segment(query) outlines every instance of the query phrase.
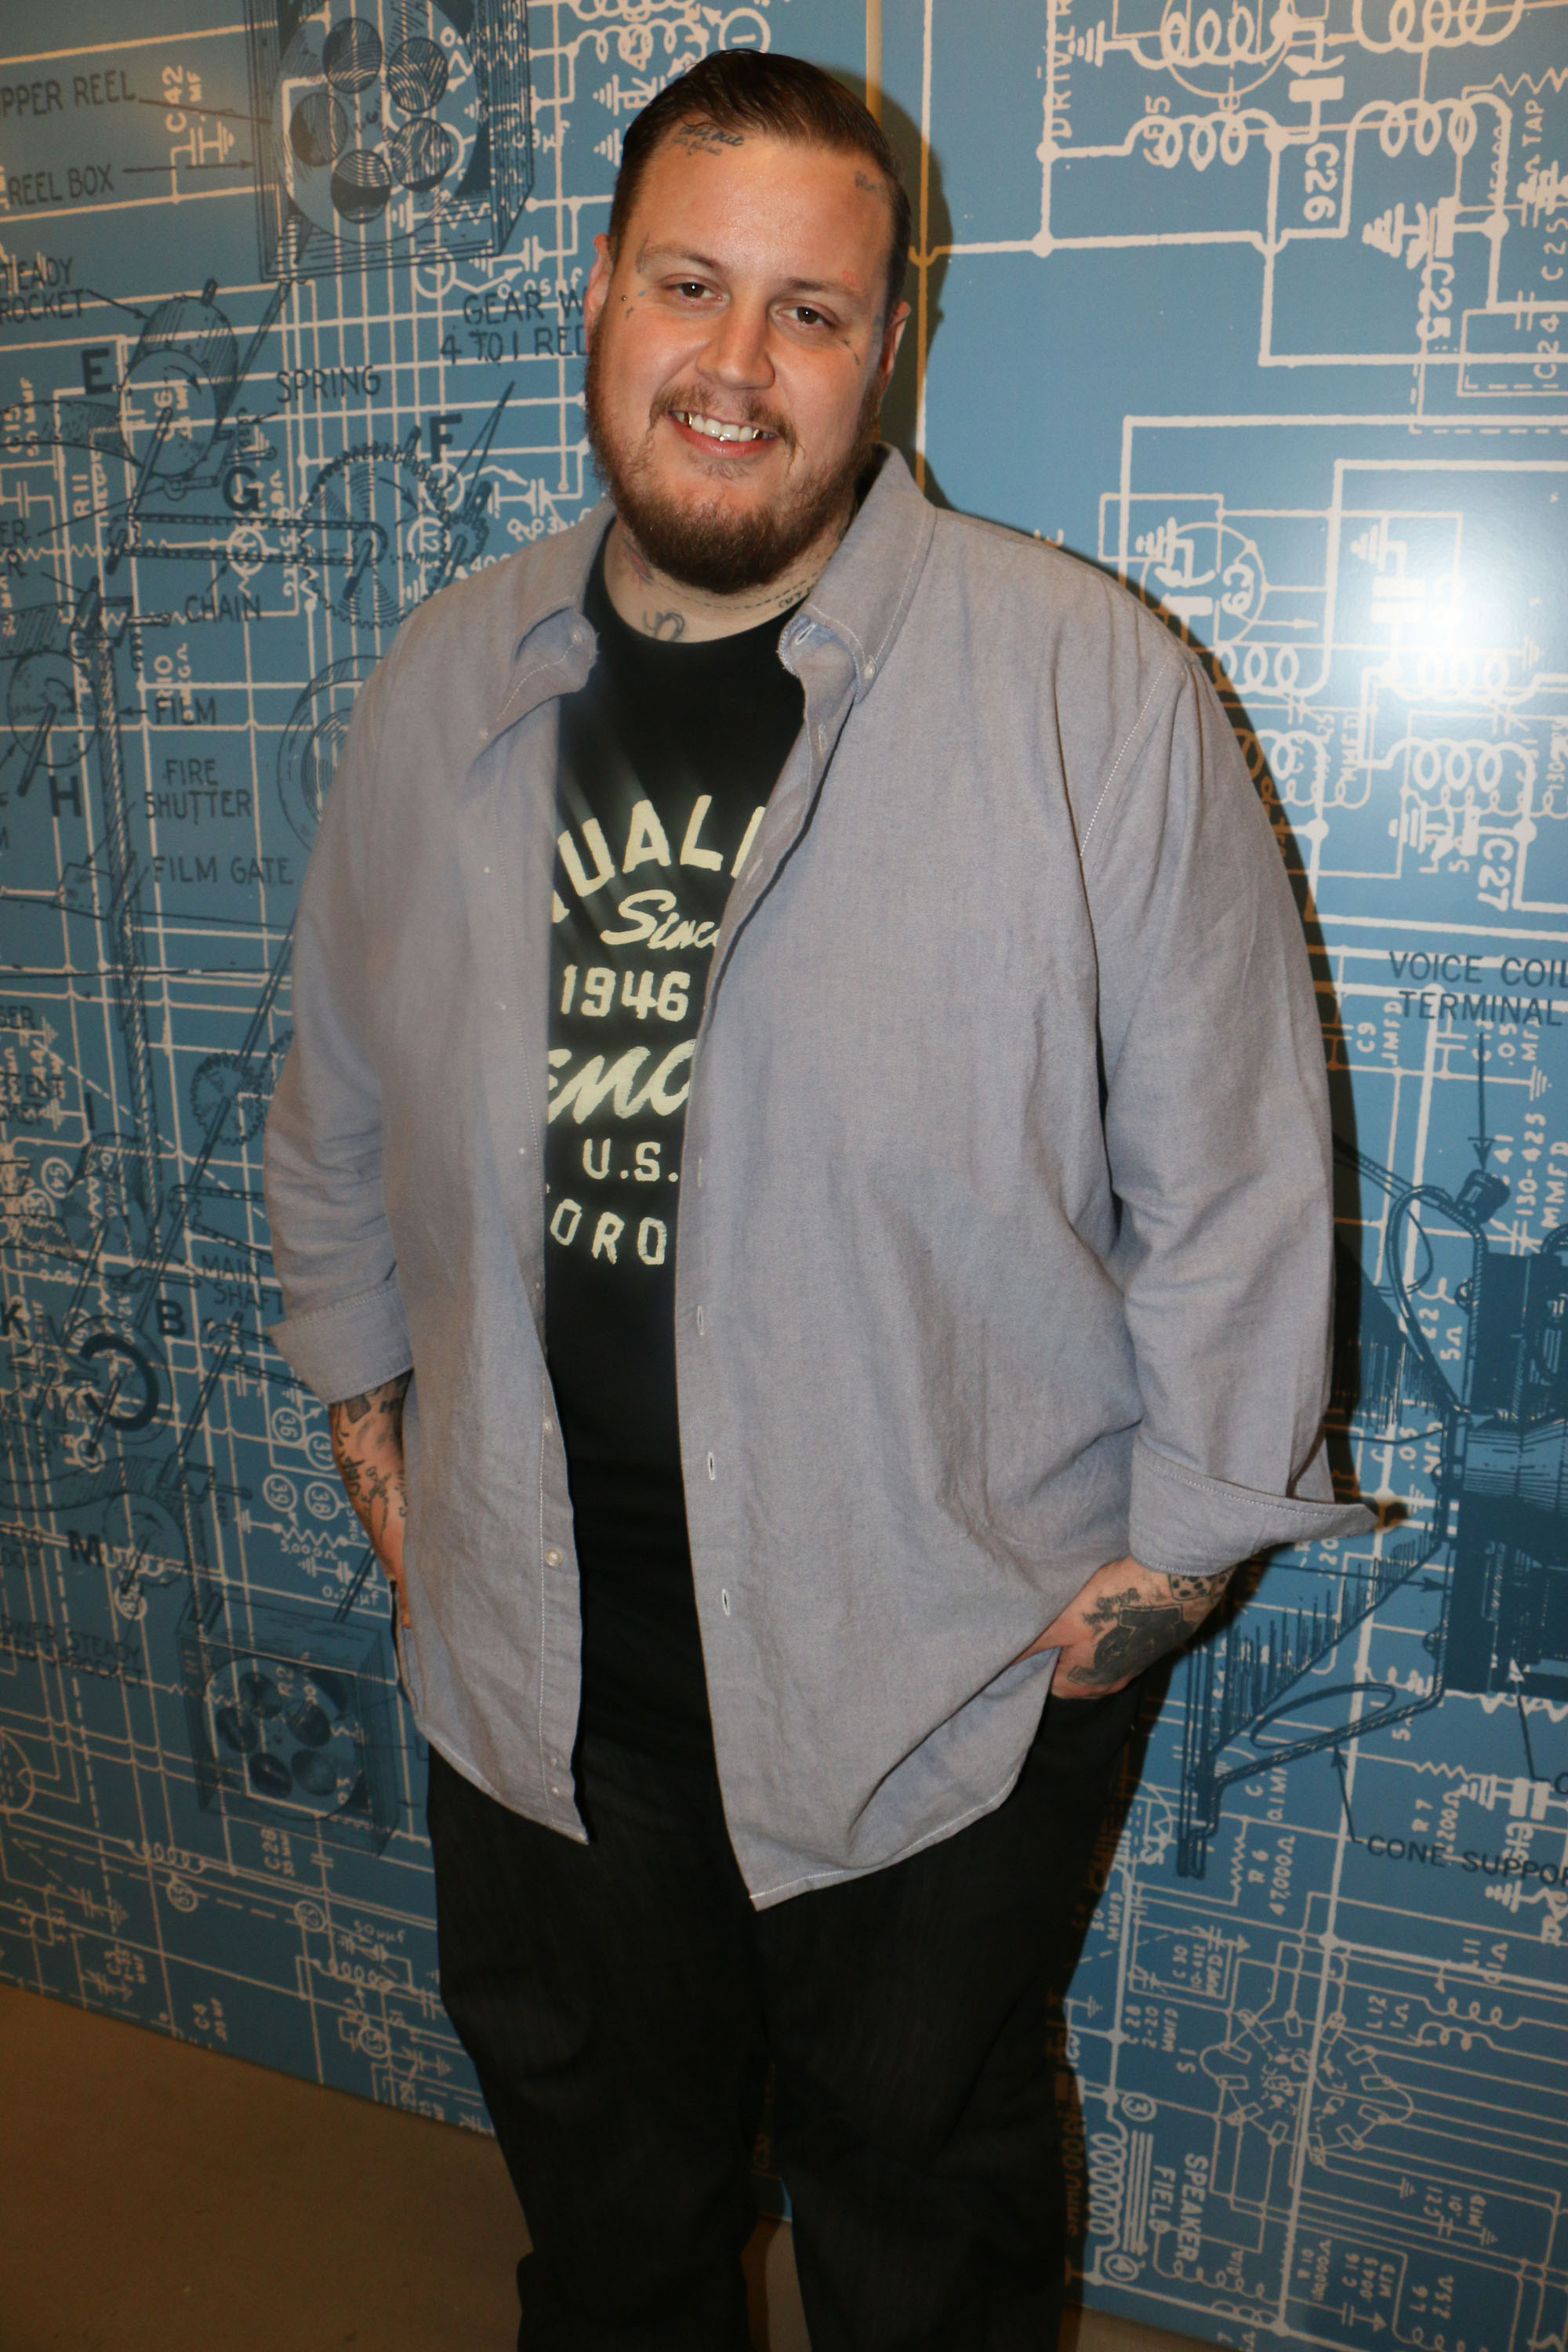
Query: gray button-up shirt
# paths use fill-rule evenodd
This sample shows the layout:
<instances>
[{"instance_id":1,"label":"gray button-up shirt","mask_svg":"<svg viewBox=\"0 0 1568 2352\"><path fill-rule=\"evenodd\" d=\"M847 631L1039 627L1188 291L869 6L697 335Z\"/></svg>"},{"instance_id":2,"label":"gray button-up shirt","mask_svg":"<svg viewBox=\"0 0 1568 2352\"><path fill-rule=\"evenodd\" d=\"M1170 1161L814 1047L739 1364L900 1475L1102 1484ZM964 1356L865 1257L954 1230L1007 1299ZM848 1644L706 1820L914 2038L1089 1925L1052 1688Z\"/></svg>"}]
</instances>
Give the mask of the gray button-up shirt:
<instances>
[{"instance_id":1,"label":"gray button-up shirt","mask_svg":"<svg viewBox=\"0 0 1568 2352\"><path fill-rule=\"evenodd\" d=\"M853 527L780 646L805 690L805 722L727 907L691 1069L677 1240L678 1392L691 1550L721 1780L735 1853L757 1904L888 1864L959 1829L1005 1797L1037 1724L1054 1655L1018 1656L1100 1565L1128 1551L1164 1572L1212 1572L1268 1546L1362 1528L1366 1514L1334 1503L1318 1434L1326 1398L1331 1233L1324 1065L1302 937L1279 853L1213 691L1164 626L1099 572L1036 541L930 506L889 454ZM577 526L446 590L411 617L359 699L300 902L290 1048L267 1130L267 1194L287 1315L272 1335L302 1381L330 1402L414 1368L405 1422L409 1491L405 1674L422 1731L460 1770L515 1810L581 1838L572 1776L581 1634L567 1467L543 1355L547 1028L558 699L581 687L595 654L581 600L608 508Z\"/></svg>"}]
</instances>

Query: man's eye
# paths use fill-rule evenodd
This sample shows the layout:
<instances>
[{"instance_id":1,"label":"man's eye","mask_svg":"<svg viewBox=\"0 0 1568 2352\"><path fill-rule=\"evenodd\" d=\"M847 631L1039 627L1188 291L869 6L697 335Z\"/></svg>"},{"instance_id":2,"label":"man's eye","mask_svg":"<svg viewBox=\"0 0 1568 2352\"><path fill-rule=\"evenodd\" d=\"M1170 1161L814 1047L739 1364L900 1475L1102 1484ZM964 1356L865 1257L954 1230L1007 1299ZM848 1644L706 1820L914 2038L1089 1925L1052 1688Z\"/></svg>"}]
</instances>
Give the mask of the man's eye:
<instances>
[{"instance_id":1,"label":"man's eye","mask_svg":"<svg viewBox=\"0 0 1568 2352\"><path fill-rule=\"evenodd\" d=\"M811 328L829 327L832 323L825 314L808 305L797 305L793 307L791 314L796 322Z\"/></svg>"},{"instance_id":2,"label":"man's eye","mask_svg":"<svg viewBox=\"0 0 1568 2352\"><path fill-rule=\"evenodd\" d=\"M700 298L707 293L708 288L700 281L677 281L674 290L684 296L692 296Z\"/></svg>"}]
</instances>

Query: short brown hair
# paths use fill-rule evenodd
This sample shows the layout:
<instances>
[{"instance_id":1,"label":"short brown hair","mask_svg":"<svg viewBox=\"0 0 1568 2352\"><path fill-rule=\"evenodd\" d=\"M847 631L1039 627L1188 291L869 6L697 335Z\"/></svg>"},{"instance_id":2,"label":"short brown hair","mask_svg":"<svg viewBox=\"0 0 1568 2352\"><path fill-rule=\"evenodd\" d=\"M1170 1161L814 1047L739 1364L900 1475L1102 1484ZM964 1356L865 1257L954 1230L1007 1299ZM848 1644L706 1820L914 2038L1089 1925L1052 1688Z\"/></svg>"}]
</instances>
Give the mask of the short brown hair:
<instances>
[{"instance_id":1,"label":"short brown hair","mask_svg":"<svg viewBox=\"0 0 1568 2352\"><path fill-rule=\"evenodd\" d=\"M743 135L748 131L844 153L863 154L875 164L886 182L892 219L884 317L889 316L901 297L911 233L910 207L896 155L874 117L833 76L804 60L769 52L737 50L711 54L672 80L636 118L626 135L608 227L610 247L617 254L647 165L664 139L683 124L709 124L721 132Z\"/></svg>"}]
</instances>

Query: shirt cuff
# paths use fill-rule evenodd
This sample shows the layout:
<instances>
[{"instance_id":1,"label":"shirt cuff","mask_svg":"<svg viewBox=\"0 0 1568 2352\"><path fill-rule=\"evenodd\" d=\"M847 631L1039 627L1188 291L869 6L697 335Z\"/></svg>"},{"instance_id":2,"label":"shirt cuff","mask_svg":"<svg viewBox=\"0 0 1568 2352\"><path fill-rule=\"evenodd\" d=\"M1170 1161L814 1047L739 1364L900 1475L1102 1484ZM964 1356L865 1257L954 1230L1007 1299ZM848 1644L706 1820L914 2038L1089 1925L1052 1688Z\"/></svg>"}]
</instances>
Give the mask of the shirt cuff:
<instances>
[{"instance_id":1,"label":"shirt cuff","mask_svg":"<svg viewBox=\"0 0 1568 2352\"><path fill-rule=\"evenodd\" d=\"M412 1368L413 1357L405 1307L394 1276L376 1287L267 1326L267 1334L302 1382L328 1404L364 1392Z\"/></svg>"},{"instance_id":2,"label":"shirt cuff","mask_svg":"<svg viewBox=\"0 0 1568 2352\"><path fill-rule=\"evenodd\" d=\"M1131 1553L1142 1565L1167 1574L1215 1575L1261 1551L1334 1537L1364 1534L1375 1525L1373 1514L1363 1506L1267 1494L1194 1472L1138 1437L1133 1446L1129 1540ZM1326 1466L1316 1457L1297 1485L1327 1486Z\"/></svg>"}]
</instances>

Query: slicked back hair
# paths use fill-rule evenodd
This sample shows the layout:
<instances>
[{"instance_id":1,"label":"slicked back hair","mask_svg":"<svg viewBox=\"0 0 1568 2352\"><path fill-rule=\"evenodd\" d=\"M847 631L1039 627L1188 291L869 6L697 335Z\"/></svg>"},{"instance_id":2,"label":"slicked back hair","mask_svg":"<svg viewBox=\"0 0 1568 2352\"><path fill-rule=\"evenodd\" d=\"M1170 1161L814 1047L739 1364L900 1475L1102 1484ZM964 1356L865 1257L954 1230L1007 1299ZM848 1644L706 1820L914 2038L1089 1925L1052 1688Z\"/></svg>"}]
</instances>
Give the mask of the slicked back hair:
<instances>
[{"instance_id":1,"label":"slicked back hair","mask_svg":"<svg viewBox=\"0 0 1568 2352\"><path fill-rule=\"evenodd\" d=\"M901 298L911 233L910 207L895 153L873 116L837 79L805 60L769 52L737 50L711 54L668 84L636 118L626 135L608 227L609 246L617 256L649 161L667 137L684 125L701 124L731 135L755 134L868 158L886 182L892 218L884 320Z\"/></svg>"}]
</instances>

